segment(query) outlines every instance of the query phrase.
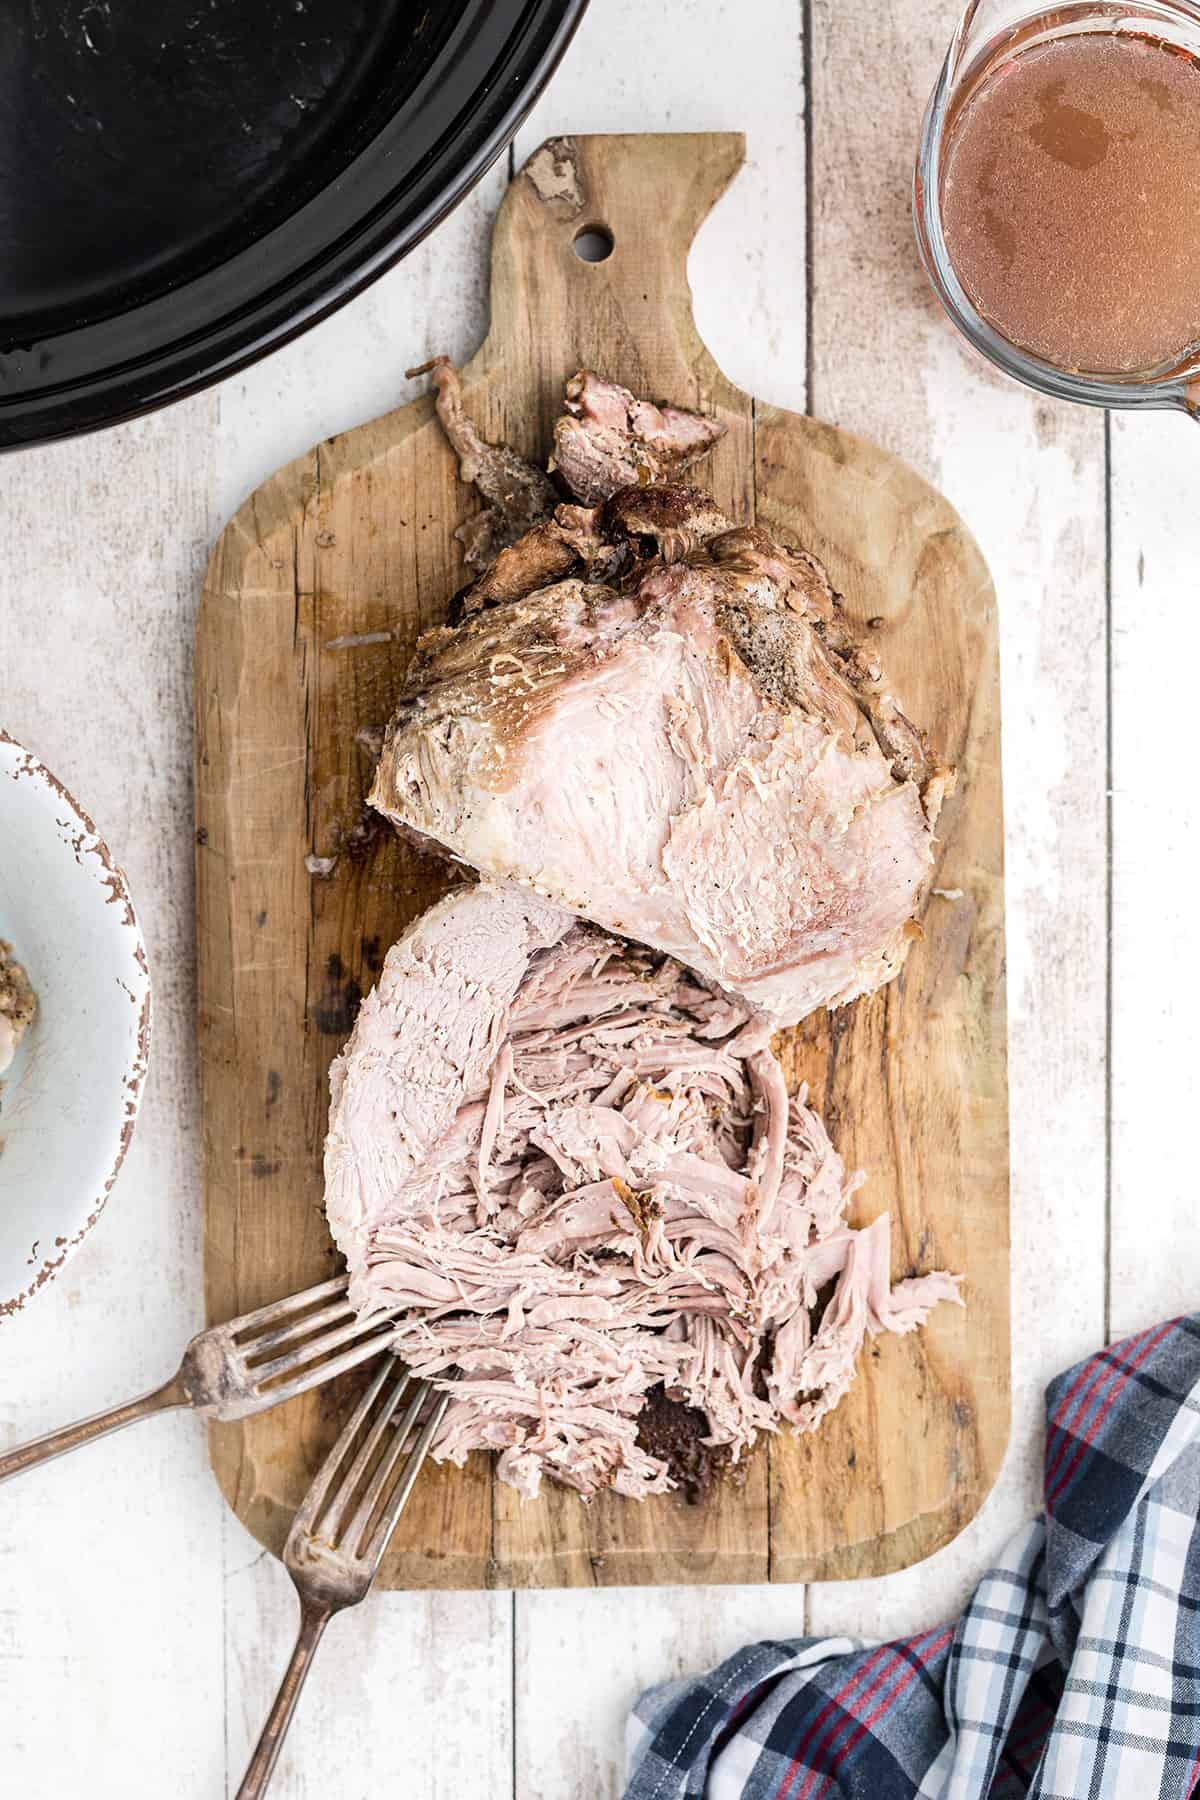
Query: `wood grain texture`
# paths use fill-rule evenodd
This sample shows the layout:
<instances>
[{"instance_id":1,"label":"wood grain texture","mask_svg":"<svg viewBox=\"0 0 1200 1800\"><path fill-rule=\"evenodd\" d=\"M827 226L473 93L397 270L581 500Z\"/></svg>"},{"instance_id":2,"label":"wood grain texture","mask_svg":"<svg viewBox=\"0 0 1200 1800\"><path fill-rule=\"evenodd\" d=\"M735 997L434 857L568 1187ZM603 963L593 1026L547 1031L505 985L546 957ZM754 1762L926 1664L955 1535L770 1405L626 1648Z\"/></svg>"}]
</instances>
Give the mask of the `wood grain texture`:
<instances>
[{"instance_id":1,"label":"wood grain texture","mask_svg":"<svg viewBox=\"0 0 1200 1800\"><path fill-rule=\"evenodd\" d=\"M868 1171L856 1218L891 1212L896 1271L942 1266L967 1272L967 1311L937 1310L925 1331L905 1339L880 1339L848 1397L817 1434L772 1443L772 1577L809 1580L877 1574L921 1560L963 1528L992 1486L1008 1437L1007 1149L1002 838L996 607L988 570L948 503L888 453L847 433L760 408L756 440L758 517L814 550L823 559L851 617L878 652L905 705L961 774L941 821L938 875L923 921L924 935L896 981L855 1006L807 1020L784 1058L809 1086L848 1164Z\"/></svg>"},{"instance_id":2,"label":"wood grain texture","mask_svg":"<svg viewBox=\"0 0 1200 1800\"><path fill-rule=\"evenodd\" d=\"M813 230L811 244L812 407L884 443L947 493L979 539L999 595L1004 733L1006 939L1011 1095L1013 1421L1011 1447L992 1497L972 1525L935 1558L882 1582L854 1581L810 1588L807 1626L817 1633L859 1632L884 1638L931 1627L953 1617L1002 1543L1041 1507L1042 1395L1046 1382L1103 1339L1105 1247L1105 1015L1107 936L1105 909L1105 469L1103 417L1092 410L1053 403L1008 381L967 347L933 298L916 256L909 209L916 125L943 58L957 9L945 0L893 0L884 8L814 0L810 17Z\"/></svg>"},{"instance_id":3,"label":"wood grain texture","mask_svg":"<svg viewBox=\"0 0 1200 1800\"><path fill-rule=\"evenodd\" d=\"M0 503L9 552L0 575L0 720L81 796L126 872L144 933L153 976L151 1063L144 1104L129 1153L101 1222L64 1271L0 1331L0 1440L6 1448L164 1381L188 1336L203 1324L200 1288L201 1196L194 1150L199 1124L195 1087L190 701L192 629L205 556L218 518L210 504L215 399L204 395L118 432L8 457ZM177 1415L147 1422L6 1485L0 1516L0 1685L6 1744L0 1760L0 1794L7 1800L221 1793L224 1779L221 1678L224 1613L220 1576L225 1518L205 1460L203 1434ZM161 541L147 532L146 518L172 520ZM129 1745L137 1743L139 1767L131 1781ZM145 1727L157 1718L172 1722L161 1734Z\"/></svg>"},{"instance_id":4,"label":"wood grain texture","mask_svg":"<svg viewBox=\"0 0 1200 1800\"><path fill-rule=\"evenodd\" d=\"M946 820L941 882L963 898L932 905L928 942L896 985L832 1023L810 1024L787 1060L811 1079L850 1159L872 1171L864 1215L893 1210L896 1270L942 1264L977 1271L1005 1265L1007 1242L1001 831L994 596L977 550L949 505L888 453L813 421L755 405L723 378L695 332L686 277L687 245L742 159L740 138L683 136L558 139L535 153L502 205L494 240L492 331L464 374L468 403L485 433L535 455L545 447L566 375L586 362L634 386L715 412L729 427L709 471L716 498L738 517L763 519L824 555L858 625L878 639L901 694L965 773ZM436 867L381 833L362 854L349 847L368 771L354 731L383 717L416 634L439 618L461 577L452 527L469 507L428 400L319 446L271 479L241 510L215 549L202 607L197 656L197 793L201 1011L211 1316L226 1316L326 1274L334 1255L322 1220L320 1158L327 1071L388 944L443 885ZM807 1442L779 1439L698 1507L673 1497L634 1508L606 1495L587 1508L558 1488L525 1505L476 1458L465 1473L441 1469L421 1484L384 1573L395 1586L574 1585L782 1579L879 1571L927 1554L972 1516L998 1469L1007 1430L1007 1305L1002 1283L975 1280L966 1314L937 1316L925 1337L879 1347L834 1428ZM228 1500L253 1533L275 1551L332 1430L345 1392L334 1387L255 1420L213 1430L214 1465ZM588 265L573 250L577 231L602 221L617 245L607 262ZM305 873L305 852L339 857L329 881ZM337 648L338 640L391 631L393 641Z\"/></svg>"},{"instance_id":5,"label":"wood grain texture","mask_svg":"<svg viewBox=\"0 0 1200 1800\"><path fill-rule=\"evenodd\" d=\"M687 263L697 329L722 370L736 384L803 413L807 399L806 338L805 78L804 47L794 0L757 0L754 32L747 32L742 0L691 0L657 13L635 0L595 0L584 20L559 80L551 84L516 140L516 168L548 137L565 132L631 132L645 129L648 121L673 129L746 131L747 161L697 233ZM792 1585L701 1587L519 1591L514 1598L514 1768L519 1800L559 1800L567 1794L614 1800L623 1792L623 1722L637 1694L647 1686L717 1662L743 1641L797 1635L804 1629L806 1589ZM720 44L721 80L712 80L713 46ZM586 1679L579 1680L580 1644L586 1645Z\"/></svg>"},{"instance_id":6,"label":"wood grain texture","mask_svg":"<svg viewBox=\"0 0 1200 1800\"><path fill-rule=\"evenodd\" d=\"M1191 1045L1200 992L1187 847L1195 830L1195 799L1186 776L1193 750L1193 685L1200 640L1195 548L1192 542L1197 448L1194 423L1181 415L1113 416L1111 444L1115 493L1112 519L1112 1086L1111 1249L1108 1336L1115 1340L1197 1307L1200 1272L1200 1212L1196 1207L1194 1161L1188 1132L1177 1127L1191 1115L1196 1087Z\"/></svg>"}]
</instances>

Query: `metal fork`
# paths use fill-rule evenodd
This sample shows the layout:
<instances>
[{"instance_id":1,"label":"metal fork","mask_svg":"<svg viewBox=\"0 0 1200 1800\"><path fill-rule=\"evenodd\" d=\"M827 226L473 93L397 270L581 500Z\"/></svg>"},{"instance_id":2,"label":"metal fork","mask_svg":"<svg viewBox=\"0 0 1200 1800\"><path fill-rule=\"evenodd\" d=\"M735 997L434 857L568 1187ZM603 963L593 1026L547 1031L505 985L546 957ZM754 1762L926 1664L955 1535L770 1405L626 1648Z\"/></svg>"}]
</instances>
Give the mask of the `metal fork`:
<instances>
[{"instance_id":1,"label":"metal fork","mask_svg":"<svg viewBox=\"0 0 1200 1800\"><path fill-rule=\"evenodd\" d=\"M396 1362L386 1358L311 1485L290 1529L283 1559L300 1599L300 1629L292 1656L236 1799L257 1800L265 1793L314 1656L328 1622L335 1613L362 1601L373 1583L389 1541L414 1484L450 1398L449 1392L438 1393L409 1450L408 1441L433 1390L429 1381L417 1381ZM395 1421L402 1400L412 1390L399 1425Z\"/></svg>"},{"instance_id":2,"label":"metal fork","mask_svg":"<svg viewBox=\"0 0 1200 1800\"><path fill-rule=\"evenodd\" d=\"M154 1413L183 1406L211 1418L230 1421L262 1412L357 1366L386 1347L394 1330L388 1314L359 1319L347 1298L348 1278L344 1275L198 1334L186 1347L179 1370L166 1384L128 1403L66 1427L0 1455L0 1482Z\"/></svg>"}]
</instances>

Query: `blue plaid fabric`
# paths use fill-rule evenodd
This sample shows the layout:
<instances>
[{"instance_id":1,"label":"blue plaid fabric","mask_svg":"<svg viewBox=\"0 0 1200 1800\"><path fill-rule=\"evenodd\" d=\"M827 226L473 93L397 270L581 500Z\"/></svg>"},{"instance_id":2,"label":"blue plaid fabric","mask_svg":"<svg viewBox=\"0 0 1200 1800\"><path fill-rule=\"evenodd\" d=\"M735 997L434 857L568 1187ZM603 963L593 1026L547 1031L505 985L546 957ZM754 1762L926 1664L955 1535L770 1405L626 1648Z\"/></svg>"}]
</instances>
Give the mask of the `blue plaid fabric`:
<instances>
[{"instance_id":1,"label":"blue plaid fabric","mask_svg":"<svg viewBox=\"0 0 1200 1800\"><path fill-rule=\"evenodd\" d=\"M1200 1317L1193 1314L1105 1349L1055 1381L1048 1390L1043 1517L1020 1532L980 1584L958 1623L881 1646L849 1639L760 1642L698 1679L669 1684L643 1696L630 1722L628 1800L831 1800L1190 1800L1200 1788Z\"/></svg>"}]
</instances>

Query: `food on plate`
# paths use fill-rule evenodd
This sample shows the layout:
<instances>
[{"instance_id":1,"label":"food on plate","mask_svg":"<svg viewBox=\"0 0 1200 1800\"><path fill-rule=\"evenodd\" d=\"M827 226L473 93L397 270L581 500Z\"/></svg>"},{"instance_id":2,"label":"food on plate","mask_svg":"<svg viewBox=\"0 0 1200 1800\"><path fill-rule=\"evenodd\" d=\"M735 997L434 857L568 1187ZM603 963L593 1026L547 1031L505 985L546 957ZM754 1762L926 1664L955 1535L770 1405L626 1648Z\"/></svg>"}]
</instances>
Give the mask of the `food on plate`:
<instances>
[{"instance_id":1,"label":"food on plate","mask_svg":"<svg viewBox=\"0 0 1200 1800\"><path fill-rule=\"evenodd\" d=\"M370 800L388 818L493 878L515 880L594 923L667 953L784 1024L873 991L896 974L918 929L913 922L933 870L933 831L950 778L901 709L876 658L854 638L820 562L758 527L737 526L698 490L666 484L619 486L596 505L565 504L502 552L461 600L462 622L423 635L386 737ZM616 425L604 423L603 454L586 461L590 494L601 491L600 463L621 478ZM610 385L581 374L570 385L578 406ZM570 444L589 427L584 412L568 415ZM560 429L556 437L558 467L575 466ZM632 426L623 435L633 459L644 453Z\"/></svg>"},{"instance_id":2,"label":"food on plate","mask_svg":"<svg viewBox=\"0 0 1200 1800\"><path fill-rule=\"evenodd\" d=\"M15 958L11 945L0 938L0 1076L10 1068L20 1043L36 1013L37 1005L35 993L24 968Z\"/></svg>"},{"instance_id":3,"label":"food on plate","mask_svg":"<svg viewBox=\"0 0 1200 1800\"><path fill-rule=\"evenodd\" d=\"M361 1310L400 1309L395 1350L421 1374L452 1382L453 1397L433 1453L460 1462L476 1447L499 1451L499 1476L530 1496L546 1474L588 1496L607 1486L634 1498L668 1489L672 1471L638 1433L647 1392L657 1386L706 1415L709 1443L738 1458L761 1430L813 1428L849 1387L865 1336L916 1329L938 1300L958 1300L958 1279L940 1272L890 1285L887 1216L856 1232L845 1224L846 1203L856 1188L802 1092L789 1100L765 1019L660 953L613 938L520 887L487 883L456 890L418 919L392 949L331 1077L332 1103L326 1151L327 1211Z\"/></svg>"},{"instance_id":4,"label":"food on plate","mask_svg":"<svg viewBox=\"0 0 1200 1800\"><path fill-rule=\"evenodd\" d=\"M325 1204L359 1310L397 1312L396 1353L454 1392L433 1453L460 1462L475 1447L498 1451L500 1477L532 1496L546 1474L589 1497L604 1488L637 1498L695 1478L668 1447L662 1416L703 1421L705 1450L736 1461L765 1429L811 1430L849 1387L865 1336L916 1329L938 1300L959 1300L958 1278L938 1271L891 1284L888 1218L855 1231L845 1218L855 1187L804 1093L788 1098L771 1030L875 989L900 969L933 868L933 829L951 777L901 710L878 663L853 636L818 559L724 515L709 496L674 479L722 435L704 415L647 402L585 370L571 379L550 465L576 496L566 501L533 464L483 440L465 413L457 373L442 358L432 366L441 423L486 506L461 532L473 577L446 624L421 638L379 757L370 802L406 837L481 874L420 917L393 948L332 1073Z\"/></svg>"}]
</instances>

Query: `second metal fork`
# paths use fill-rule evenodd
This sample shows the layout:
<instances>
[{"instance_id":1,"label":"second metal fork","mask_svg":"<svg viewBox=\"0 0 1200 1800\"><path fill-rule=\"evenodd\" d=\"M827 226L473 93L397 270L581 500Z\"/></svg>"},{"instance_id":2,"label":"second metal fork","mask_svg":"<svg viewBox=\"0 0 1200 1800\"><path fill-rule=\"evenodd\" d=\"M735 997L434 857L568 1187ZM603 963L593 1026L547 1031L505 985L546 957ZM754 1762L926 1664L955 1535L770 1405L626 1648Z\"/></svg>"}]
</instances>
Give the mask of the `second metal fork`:
<instances>
[{"instance_id":1,"label":"second metal fork","mask_svg":"<svg viewBox=\"0 0 1200 1800\"><path fill-rule=\"evenodd\" d=\"M316 1650L332 1615L363 1600L374 1580L393 1531L410 1494L451 1396L447 1391L437 1394L423 1420L421 1416L432 1394L431 1383L416 1380L390 1357L385 1359L306 1494L289 1533L283 1559L300 1599L300 1629L292 1657L236 1799L257 1800L266 1790Z\"/></svg>"}]
</instances>

